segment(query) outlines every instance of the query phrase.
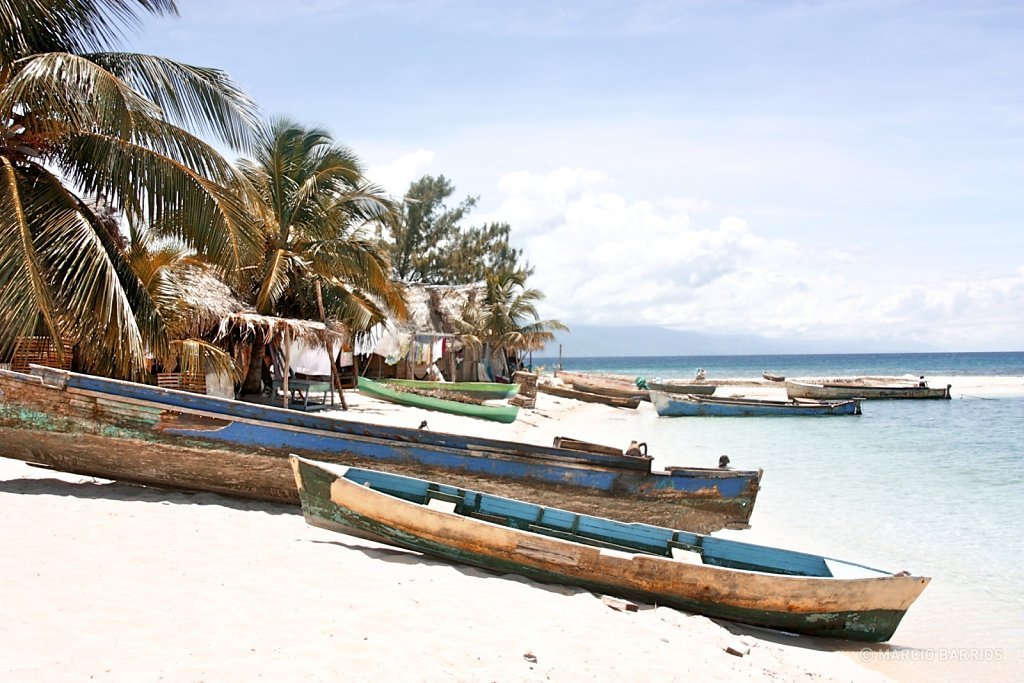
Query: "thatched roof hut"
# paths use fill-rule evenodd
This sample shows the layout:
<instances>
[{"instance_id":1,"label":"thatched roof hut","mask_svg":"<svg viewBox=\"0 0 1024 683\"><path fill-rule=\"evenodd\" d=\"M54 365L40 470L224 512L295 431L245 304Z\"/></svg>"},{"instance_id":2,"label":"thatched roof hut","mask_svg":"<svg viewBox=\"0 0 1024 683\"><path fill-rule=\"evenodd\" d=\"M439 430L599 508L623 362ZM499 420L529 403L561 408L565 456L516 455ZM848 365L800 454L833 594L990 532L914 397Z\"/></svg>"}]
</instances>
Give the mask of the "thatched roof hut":
<instances>
[{"instance_id":1,"label":"thatched roof hut","mask_svg":"<svg viewBox=\"0 0 1024 683\"><path fill-rule=\"evenodd\" d=\"M436 343L443 339L443 353L436 363L448 380L477 380L478 353L463 343L460 325L466 305L480 302L484 294L484 285L434 285L416 283L405 285L409 316L405 321L392 320L356 336L355 348L359 355L370 356L368 374L377 376L420 377L430 363L416 353L415 344ZM399 355L395 354L396 349L408 349Z\"/></svg>"}]
</instances>

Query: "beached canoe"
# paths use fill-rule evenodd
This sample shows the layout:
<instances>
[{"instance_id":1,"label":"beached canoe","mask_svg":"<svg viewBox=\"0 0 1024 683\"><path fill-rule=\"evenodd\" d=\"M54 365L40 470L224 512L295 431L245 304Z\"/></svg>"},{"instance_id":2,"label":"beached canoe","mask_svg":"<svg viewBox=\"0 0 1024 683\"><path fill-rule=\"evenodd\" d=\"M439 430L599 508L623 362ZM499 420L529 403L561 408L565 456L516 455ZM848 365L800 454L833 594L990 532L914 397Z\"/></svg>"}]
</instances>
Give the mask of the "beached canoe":
<instances>
[{"instance_id":1,"label":"beached canoe","mask_svg":"<svg viewBox=\"0 0 1024 683\"><path fill-rule=\"evenodd\" d=\"M31 375L0 370L0 455L85 475L184 489L206 490L274 501L298 502L286 457L290 452L359 466L382 467L421 477L443 477L475 488L513 496L542 497L548 504L637 519L658 518L663 523L710 531L725 528L747 528L759 488L761 471L690 467L672 467L652 472L652 456L632 456L614 448L601 453L349 420L34 366ZM658 460L672 462L670 453Z\"/></svg>"},{"instance_id":2,"label":"beached canoe","mask_svg":"<svg viewBox=\"0 0 1024 683\"><path fill-rule=\"evenodd\" d=\"M855 399L832 402L809 400L790 400L786 401L733 397L715 397L692 395L673 394L656 391L651 391L652 402L658 415L671 417L686 416L722 416L729 417L752 416L812 416L861 415L860 401Z\"/></svg>"},{"instance_id":3,"label":"beached canoe","mask_svg":"<svg viewBox=\"0 0 1024 683\"><path fill-rule=\"evenodd\" d=\"M762 372L762 376L765 380L773 382L785 382L785 376L768 373L767 371Z\"/></svg>"},{"instance_id":4,"label":"beached canoe","mask_svg":"<svg viewBox=\"0 0 1024 683\"><path fill-rule=\"evenodd\" d=\"M514 422L518 414L519 408L513 405L497 405L463 402L399 389L383 383L376 382L364 377L358 377L358 390L368 396L404 405L453 414L507 423Z\"/></svg>"},{"instance_id":5,"label":"beached canoe","mask_svg":"<svg viewBox=\"0 0 1024 683\"><path fill-rule=\"evenodd\" d=\"M631 524L372 470L338 467L299 458L291 458L305 518L308 524L503 573L516 573L544 582L565 584L747 624L812 635L873 642L889 640L908 609L931 579L898 574L815 555L739 542L645 524Z\"/></svg>"},{"instance_id":6,"label":"beached canoe","mask_svg":"<svg viewBox=\"0 0 1024 683\"><path fill-rule=\"evenodd\" d=\"M576 390L577 389L542 382L537 384L537 391L558 397L601 404L619 408L636 409L639 405L641 399L636 396L629 398L608 395Z\"/></svg>"},{"instance_id":7,"label":"beached canoe","mask_svg":"<svg viewBox=\"0 0 1024 683\"><path fill-rule=\"evenodd\" d=\"M713 384L693 383L664 382L646 382L646 386L651 390L671 393L701 395L712 395L718 386Z\"/></svg>"},{"instance_id":8,"label":"beached canoe","mask_svg":"<svg viewBox=\"0 0 1024 683\"><path fill-rule=\"evenodd\" d=\"M903 384L873 385L850 382L813 383L790 380L785 380L787 395L791 398L802 398L819 400L872 399L951 399L951 385L941 388L930 388L925 383Z\"/></svg>"},{"instance_id":9,"label":"beached canoe","mask_svg":"<svg viewBox=\"0 0 1024 683\"><path fill-rule=\"evenodd\" d=\"M637 398L642 401L649 400L648 391L637 387L627 385L622 387L614 386L608 386L600 382L596 382L584 379L582 380L578 379L571 382L572 388L578 391L608 396L618 398L630 399Z\"/></svg>"},{"instance_id":10,"label":"beached canoe","mask_svg":"<svg viewBox=\"0 0 1024 683\"><path fill-rule=\"evenodd\" d=\"M520 388L518 384L479 382L439 382L423 380L397 379L379 380L384 384L393 385L399 388L407 388L431 391L436 390L462 395L482 400L496 400L507 399L517 394Z\"/></svg>"}]
</instances>

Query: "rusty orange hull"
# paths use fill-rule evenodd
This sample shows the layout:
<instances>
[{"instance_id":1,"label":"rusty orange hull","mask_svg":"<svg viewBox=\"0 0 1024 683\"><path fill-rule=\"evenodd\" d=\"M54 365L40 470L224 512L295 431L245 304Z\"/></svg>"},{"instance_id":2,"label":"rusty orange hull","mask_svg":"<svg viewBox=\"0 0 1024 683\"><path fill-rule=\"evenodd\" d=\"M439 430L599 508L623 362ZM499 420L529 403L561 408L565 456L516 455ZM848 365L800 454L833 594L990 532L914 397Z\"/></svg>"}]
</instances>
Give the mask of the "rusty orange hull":
<instances>
[{"instance_id":1,"label":"rusty orange hull","mask_svg":"<svg viewBox=\"0 0 1024 683\"><path fill-rule=\"evenodd\" d=\"M908 608L929 582L929 578L894 574L813 555L765 547L642 524L627 524L370 470L342 469L298 458L291 458L305 515L310 524L498 571L518 573L543 581L576 585L592 590L680 608L704 615L805 634L878 642L889 640ZM448 501L453 511L432 509L431 500ZM861 578L838 578L839 571L859 573Z\"/></svg>"}]
</instances>

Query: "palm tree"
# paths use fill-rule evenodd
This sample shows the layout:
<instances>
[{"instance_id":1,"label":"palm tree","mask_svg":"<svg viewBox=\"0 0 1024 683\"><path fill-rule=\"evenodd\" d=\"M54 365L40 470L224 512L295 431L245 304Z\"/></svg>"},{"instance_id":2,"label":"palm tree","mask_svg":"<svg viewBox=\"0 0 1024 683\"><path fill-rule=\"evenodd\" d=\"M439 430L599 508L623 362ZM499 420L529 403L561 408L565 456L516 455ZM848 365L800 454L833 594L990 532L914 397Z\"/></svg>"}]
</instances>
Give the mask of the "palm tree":
<instances>
[{"instance_id":1,"label":"palm tree","mask_svg":"<svg viewBox=\"0 0 1024 683\"><path fill-rule=\"evenodd\" d=\"M392 316L402 319L408 314L402 287L388 278L391 269L386 249L368 227L391 216L393 208L381 190L366 181L361 164L353 152L334 141L324 129L307 128L286 118L271 121L258 133L253 160L240 160L239 166L263 202L261 233L263 251L249 269L251 294L258 313L310 319L336 320L355 330L364 330ZM251 390L258 370L258 363L249 369Z\"/></svg>"},{"instance_id":2,"label":"palm tree","mask_svg":"<svg viewBox=\"0 0 1024 683\"><path fill-rule=\"evenodd\" d=\"M485 364L491 364L493 355L507 373L507 358L511 355L518 362L524 352L541 349L546 344L554 339L554 331L570 329L558 320L541 320L536 309L536 303L544 298L544 293L534 288L526 288L527 271L517 270L489 274L484 281L484 291L482 299L474 304L469 304L463 312L462 330L469 342L483 347Z\"/></svg>"},{"instance_id":3,"label":"palm tree","mask_svg":"<svg viewBox=\"0 0 1024 683\"><path fill-rule=\"evenodd\" d=\"M150 294L133 272L114 236L85 197L99 197L132 225L149 224L156 234L174 237L231 273L249 260L258 243L258 225L247 205L245 179L209 145L179 125L215 134L234 148L246 149L258 119L256 107L223 72L141 54L105 51L145 13L176 14L172 0L0 0L0 289L0 356L8 352L16 337L40 332L53 338L72 337L88 347L108 350L94 358L110 372L137 377L142 371L145 348L166 352L170 343L165 324Z\"/></svg>"}]
</instances>

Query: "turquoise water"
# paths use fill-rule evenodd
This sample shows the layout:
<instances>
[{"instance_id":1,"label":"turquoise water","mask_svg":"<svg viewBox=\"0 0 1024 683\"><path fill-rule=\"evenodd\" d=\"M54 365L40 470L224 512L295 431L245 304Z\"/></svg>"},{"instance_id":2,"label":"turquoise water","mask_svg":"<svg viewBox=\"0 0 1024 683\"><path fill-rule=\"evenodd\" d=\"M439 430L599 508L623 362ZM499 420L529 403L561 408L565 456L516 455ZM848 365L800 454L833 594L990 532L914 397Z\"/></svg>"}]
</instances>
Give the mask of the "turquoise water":
<instances>
[{"instance_id":1,"label":"turquoise water","mask_svg":"<svg viewBox=\"0 0 1024 683\"><path fill-rule=\"evenodd\" d=\"M953 383L953 401L867 401L862 417L806 418L660 418L651 410L639 410L629 428L648 442L651 453L667 460L656 464L714 465L721 454L729 454L734 468L764 468L765 474L750 530L723 534L734 538L816 552L887 569L931 576L934 580L908 614L892 642L895 648L913 648L930 657L957 648L982 648L982 656L997 656L1020 665L1024 634L1024 395L966 398ZM565 369L675 378L690 378L698 366L706 369L708 377L759 377L762 370L793 376L894 375L1024 377L1024 353L992 354L919 354L563 359ZM899 679L942 677L967 681L978 672L965 666L928 671L919 664L891 672Z\"/></svg>"},{"instance_id":2,"label":"turquoise water","mask_svg":"<svg viewBox=\"0 0 1024 683\"><path fill-rule=\"evenodd\" d=\"M696 368L705 368L708 378L760 377L762 372L793 377L868 376L936 375L951 376L1024 376L1024 352L1000 353L926 353L904 354L822 354L706 356L674 356L563 358L562 365L565 370L609 372L619 374L668 378L693 378ZM557 366L558 358L535 358L532 363L551 369Z\"/></svg>"}]
</instances>

